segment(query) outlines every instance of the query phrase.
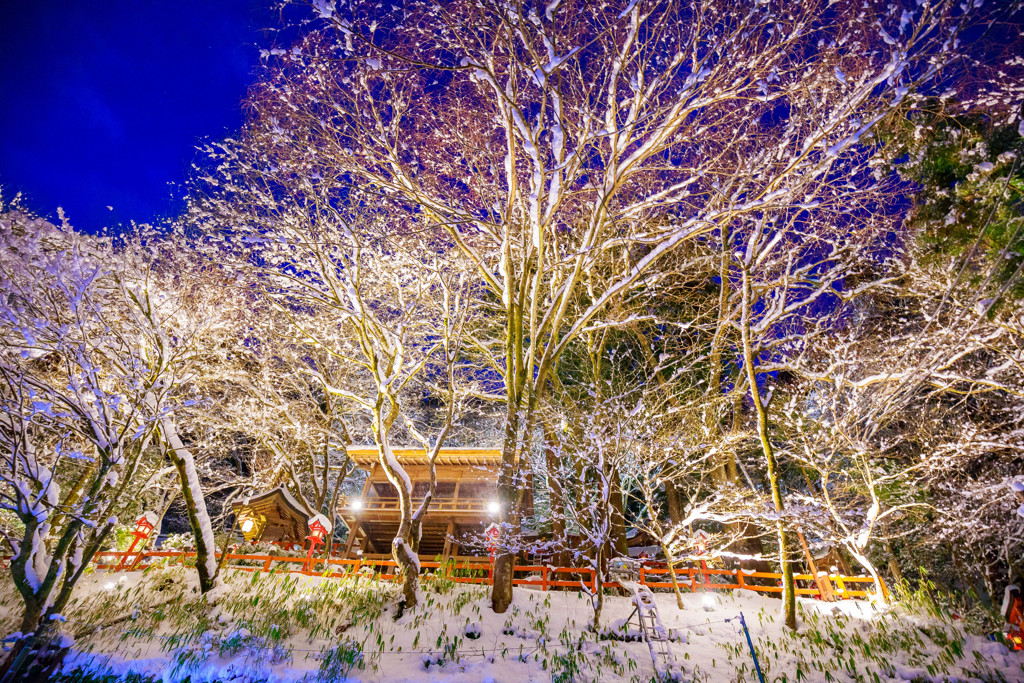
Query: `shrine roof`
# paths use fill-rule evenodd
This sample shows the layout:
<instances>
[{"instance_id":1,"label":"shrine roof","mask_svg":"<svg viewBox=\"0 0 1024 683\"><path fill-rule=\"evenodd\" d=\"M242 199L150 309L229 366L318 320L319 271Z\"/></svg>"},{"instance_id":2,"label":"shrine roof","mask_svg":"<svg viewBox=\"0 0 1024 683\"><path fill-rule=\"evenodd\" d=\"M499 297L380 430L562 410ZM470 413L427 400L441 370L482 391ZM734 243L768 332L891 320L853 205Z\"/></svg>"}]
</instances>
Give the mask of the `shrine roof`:
<instances>
[{"instance_id":1,"label":"shrine roof","mask_svg":"<svg viewBox=\"0 0 1024 683\"><path fill-rule=\"evenodd\" d=\"M436 461L436 465L485 465L499 463L502 457L501 450L492 448L453 447L441 449ZM371 466L378 462L378 455L376 446L370 445L349 446L347 452L349 456L357 466L363 468ZM427 451L422 448L408 448L401 447L391 449L401 463L407 465L428 465Z\"/></svg>"}]
</instances>

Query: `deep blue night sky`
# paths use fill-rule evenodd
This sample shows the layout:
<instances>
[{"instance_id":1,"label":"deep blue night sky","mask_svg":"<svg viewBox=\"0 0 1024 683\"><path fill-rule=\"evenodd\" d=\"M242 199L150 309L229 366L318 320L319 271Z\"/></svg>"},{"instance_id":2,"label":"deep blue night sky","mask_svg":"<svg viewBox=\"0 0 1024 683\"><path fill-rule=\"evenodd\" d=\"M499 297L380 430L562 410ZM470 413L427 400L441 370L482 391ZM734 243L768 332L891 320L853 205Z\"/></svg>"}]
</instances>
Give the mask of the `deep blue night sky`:
<instances>
[{"instance_id":1,"label":"deep blue night sky","mask_svg":"<svg viewBox=\"0 0 1024 683\"><path fill-rule=\"evenodd\" d=\"M199 141L223 137L237 130L242 120L240 104L258 59L258 45L268 42L261 30L274 22L265 8L268 0L110 0L67 2L44 0L0 0L0 185L5 201L21 190L31 208L51 218L61 205L76 228L89 231L130 220L149 221L180 209L177 186L185 180Z\"/></svg>"}]
</instances>

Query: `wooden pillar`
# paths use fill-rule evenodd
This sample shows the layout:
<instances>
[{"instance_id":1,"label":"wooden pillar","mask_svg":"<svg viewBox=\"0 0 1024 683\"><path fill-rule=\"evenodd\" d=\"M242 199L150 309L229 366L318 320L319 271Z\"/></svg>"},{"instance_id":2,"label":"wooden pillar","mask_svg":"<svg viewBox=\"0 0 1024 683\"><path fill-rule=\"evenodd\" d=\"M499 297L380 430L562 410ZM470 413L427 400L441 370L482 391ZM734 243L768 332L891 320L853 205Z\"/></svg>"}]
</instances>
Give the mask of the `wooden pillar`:
<instances>
[{"instance_id":1,"label":"wooden pillar","mask_svg":"<svg viewBox=\"0 0 1024 683\"><path fill-rule=\"evenodd\" d=\"M454 534L454 520L450 519L448 523L442 555L442 560L446 561L450 555Z\"/></svg>"},{"instance_id":2,"label":"wooden pillar","mask_svg":"<svg viewBox=\"0 0 1024 683\"><path fill-rule=\"evenodd\" d=\"M368 540L368 535L362 528L358 518L350 531L350 535L347 541L344 557L350 560L350 554L355 547L355 542L360 532ZM378 466L375 462L371 467L367 475L361 494L361 500L365 509L370 492L372 488L372 480ZM366 543L363 543L362 551L366 551Z\"/></svg>"},{"instance_id":3,"label":"wooden pillar","mask_svg":"<svg viewBox=\"0 0 1024 683\"><path fill-rule=\"evenodd\" d=\"M678 523L682 517L677 492L673 482L666 480L664 483L666 495L666 500L670 522L674 525Z\"/></svg>"},{"instance_id":4,"label":"wooden pillar","mask_svg":"<svg viewBox=\"0 0 1024 683\"><path fill-rule=\"evenodd\" d=\"M347 540L345 550L343 556L344 559L350 559L350 555L353 549L355 541L360 529L361 528L357 520L349 530L349 536Z\"/></svg>"}]
</instances>

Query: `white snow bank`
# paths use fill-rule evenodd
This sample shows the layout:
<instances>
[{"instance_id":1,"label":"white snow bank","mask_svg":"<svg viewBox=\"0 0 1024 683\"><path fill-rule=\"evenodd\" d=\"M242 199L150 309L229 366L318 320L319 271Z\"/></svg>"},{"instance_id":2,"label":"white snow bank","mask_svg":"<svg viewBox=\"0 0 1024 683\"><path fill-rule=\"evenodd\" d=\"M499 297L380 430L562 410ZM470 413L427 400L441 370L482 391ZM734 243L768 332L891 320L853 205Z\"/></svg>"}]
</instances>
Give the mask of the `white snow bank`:
<instances>
[{"instance_id":1,"label":"white snow bank","mask_svg":"<svg viewBox=\"0 0 1024 683\"><path fill-rule=\"evenodd\" d=\"M344 579L228 572L223 585L206 595L219 598L198 638L171 640L183 628L195 628L195 620L151 619L145 612L135 619L78 639L65 665L65 673L78 669L121 676L134 673L174 683L190 680L271 680L283 683L313 678L325 663L342 661L338 653L348 646L359 648L357 659L366 668L350 670L349 681L545 681L572 670L577 680L628 681L638 675L645 681L654 673L649 647L639 636L632 598L608 594L601 620L603 638L585 629L594 616L590 600L579 591L545 592L516 589L512 607L503 615L490 611L487 586L433 584L425 579L421 604L395 621L392 606L397 598L397 586L363 578ZM836 652L807 643L834 641L827 633L861 633L863 642L883 642L870 636L904 627L919 637L925 618L853 601L830 603L802 598L800 635L790 635L779 622L779 599L746 591L715 591L715 611L702 610L703 593L684 593L681 611L672 592L652 593L662 627L674 638L668 645L687 680L734 680L753 664L737 618L743 612L756 649L769 659L772 674L794 680L798 665L806 676L812 661L838 673ZM851 642L841 659L846 671L852 666L863 679L936 678L925 666L939 661L943 649L924 637L919 652L861 652ZM173 597L168 586L181 590L185 601L199 601L194 570L153 570L110 593L101 589L112 578L99 573L83 578L80 594L109 604L121 600L129 613L140 595L152 595L155 584L164 588L160 601ZM975 653L1009 681L1019 677L1019 666L979 637L957 633L964 641L964 657L941 674L952 679L969 677L968 667L977 667ZM936 622L928 626L952 631L962 626ZM381 609L370 616L365 606L376 600ZM189 661L189 666L175 668L174 661ZM812 635L815 631L825 635L820 642Z\"/></svg>"}]
</instances>

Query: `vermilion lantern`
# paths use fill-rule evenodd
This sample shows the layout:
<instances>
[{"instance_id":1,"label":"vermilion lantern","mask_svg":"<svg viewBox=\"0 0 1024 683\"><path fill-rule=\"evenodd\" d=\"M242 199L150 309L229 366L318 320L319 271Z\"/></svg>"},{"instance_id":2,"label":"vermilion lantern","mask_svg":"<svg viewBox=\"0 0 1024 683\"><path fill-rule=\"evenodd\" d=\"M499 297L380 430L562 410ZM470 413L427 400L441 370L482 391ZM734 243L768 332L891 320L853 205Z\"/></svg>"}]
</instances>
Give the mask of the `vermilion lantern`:
<instances>
[{"instance_id":1,"label":"vermilion lantern","mask_svg":"<svg viewBox=\"0 0 1024 683\"><path fill-rule=\"evenodd\" d=\"M307 570L316 548L324 543L327 536L333 529L332 524L322 515L318 514L306 521L310 532L306 539L310 543L305 566Z\"/></svg>"},{"instance_id":2,"label":"vermilion lantern","mask_svg":"<svg viewBox=\"0 0 1024 683\"><path fill-rule=\"evenodd\" d=\"M706 559L708 551L708 545L711 538L710 534L703 530L697 530L692 537L692 543L696 555L698 556L705 587L709 586L710 584ZM706 603L705 608L709 606Z\"/></svg>"},{"instance_id":3,"label":"vermilion lantern","mask_svg":"<svg viewBox=\"0 0 1024 683\"><path fill-rule=\"evenodd\" d=\"M159 520L155 513L146 510L136 521L136 529L132 532L134 539L118 565L117 570L121 569L126 564L128 556L132 554L139 542L149 538Z\"/></svg>"},{"instance_id":4,"label":"vermilion lantern","mask_svg":"<svg viewBox=\"0 0 1024 683\"><path fill-rule=\"evenodd\" d=\"M157 517L154 512L146 511L136 521L137 527L133 534L135 538L128 552L132 552L139 541L148 539L158 521Z\"/></svg>"},{"instance_id":5,"label":"vermilion lantern","mask_svg":"<svg viewBox=\"0 0 1024 683\"><path fill-rule=\"evenodd\" d=\"M500 531L500 527L496 524L492 523L485 529L484 534L485 540L486 538L491 561L493 562L495 558Z\"/></svg>"},{"instance_id":6,"label":"vermilion lantern","mask_svg":"<svg viewBox=\"0 0 1024 683\"><path fill-rule=\"evenodd\" d=\"M319 520L315 519L309 523L310 535L306 537L306 540L310 541L312 553L313 547L321 545L326 538L327 530Z\"/></svg>"}]
</instances>

